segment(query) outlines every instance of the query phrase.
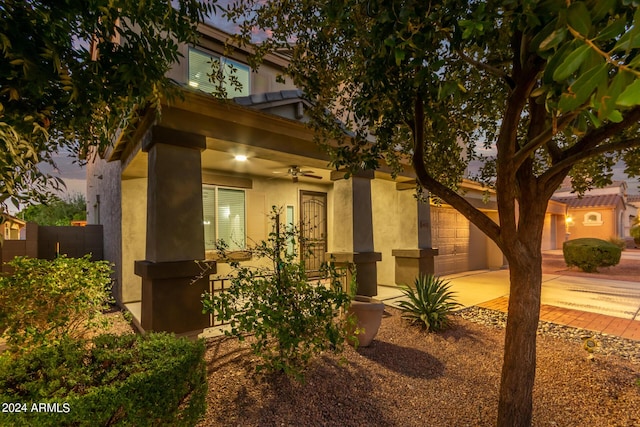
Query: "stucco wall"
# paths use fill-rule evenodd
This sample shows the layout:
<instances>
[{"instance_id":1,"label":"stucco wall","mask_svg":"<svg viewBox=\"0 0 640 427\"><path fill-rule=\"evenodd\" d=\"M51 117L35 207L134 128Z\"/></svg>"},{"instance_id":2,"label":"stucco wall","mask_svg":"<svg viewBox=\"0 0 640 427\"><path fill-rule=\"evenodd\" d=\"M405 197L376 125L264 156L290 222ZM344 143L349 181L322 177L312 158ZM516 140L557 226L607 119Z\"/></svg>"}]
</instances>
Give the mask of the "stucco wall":
<instances>
[{"instance_id":1,"label":"stucco wall","mask_svg":"<svg viewBox=\"0 0 640 427\"><path fill-rule=\"evenodd\" d=\"M123 236L122 243L123 263L122 267L123 287L123 303L141 301L141 290L142 278L134 274L134 261L146 259L145 249L146 245L147 191L147 178L138 178L122 180L122 215L123 219L122 228Z\"/></svg>"},{"instance_id":2,"label":"stucco wall","mask_svg":"<svg viewBox=\"0 0 640 427\"><path fill-rule=\"evenodd\" d=\"M569 227L568 231L570 232L569 239L572 239L588 237L598 238L606 240L614 236L618 235L616 228L615 214L615 209L593 208L586 208L584 209L569 209L568 214L573 218L573 222ZM602 225L584 225L584 215L590 212L597 212L601 214L602 221Z\"/></svg>"},{"instance_id":3,"label":"stucco wall","mask_svg":"<svg viewBox=\"0 0 640 427\"><path fill-rule=\"evenodd\" d=\"M121 267L122 253L122 238L121 221L122 215L121 202L121 187L120 183L121 169L120 162L108 162L97 157L94 161L87 163L87 224L103 224L103 258L114 264L114 272L112 276L114 283L114 295L118 303L122 303L121 292L123 280Z\"/></svg>"},{"instance_id":4,"label":"stucco wall","mask_svg":"<svg viewBox=\"0 0 640 427\"><path fill-rule=\"evenodd\" d=\"M418 249L418 214L417 201L413 196L414 192L410 190L398 191L395 182L375 179L371 181L372 193L372 209L374 236L374 251L382 253L382 260L377 263L378 285L395 285L395 259L392 255L392 249Z\"/></svg>"}]
</instances>

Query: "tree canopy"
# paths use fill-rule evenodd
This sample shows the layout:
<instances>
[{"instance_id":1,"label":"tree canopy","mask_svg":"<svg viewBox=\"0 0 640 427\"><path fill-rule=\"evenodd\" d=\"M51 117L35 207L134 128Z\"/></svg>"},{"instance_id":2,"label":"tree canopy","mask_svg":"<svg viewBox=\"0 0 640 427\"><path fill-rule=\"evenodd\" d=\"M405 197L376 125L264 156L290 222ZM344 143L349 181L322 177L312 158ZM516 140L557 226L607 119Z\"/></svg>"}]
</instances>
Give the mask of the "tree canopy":
<instances>
[{"instance_id":1,"label":"tree canopy","mask_svg":"<svg viewBox=\"0 0 640 427\"><path fill-rule=\"evenodd\" d=\"M52 177L40 172L36 165L41 161L52 162L51 154L63 145L86 157L90 147L102 150L129 126L148 105L158 107L160 98L171 94L171 85L165 75L171 64L179 58L178 45L183 42L191 42L197 39L197 25L213 8L213 3L194 0L171 1L167 0L136 1L130 0L50 1L23 1L3 0L0 4L0 49L3 59L0 63L0 205L6 207L7 200L16 205L22 201L41 200L55 182Z\"/></svg>"},{"instance_id":2,"label":"tree canopy","mask_svg":"<svg viewBox=\"0 0 640 427\"><path fill-rule=\"evenodd\" d=\"M640 172L640 139L637 131L640 115L640 12L637 0L459 0L425 1L353 0L331 1L238 0L227 8L226 17L237 22L242 30L235 43L249 43L258 33L263 36L252 65L258 65L266 51L290 52L291 64L286 72L316 105L311 112L313 123L334 155L335 167L374 169L386 164L399 171L411 166L420 187L458 210L497 244L510 264L511 289L497 424L504 426L530 425L532 409L532 392L535 373L535 345L541 293L541 240L547 203L566 176L570 175L578 192L610 182L615 162L626 161L626 173L636 177ZM483 163L478 179L496 190L499 224L468 202L456 191L468 162L475 159Z\"/></svg>"},{"instance_id":3,"label":"tree canopy","mask_svg":"<svg viewBox=\"0 0 640 427\"><path fill-rule=\"evenodd\" d=\"M21 210L16 216L28 222L34 222L42 226L66 226L71 225L71 221L78 220L85 220L87 207L85 197L79 193L63 198L54 195L46 204L32 204Z\"/></svg>"}]
</instances>

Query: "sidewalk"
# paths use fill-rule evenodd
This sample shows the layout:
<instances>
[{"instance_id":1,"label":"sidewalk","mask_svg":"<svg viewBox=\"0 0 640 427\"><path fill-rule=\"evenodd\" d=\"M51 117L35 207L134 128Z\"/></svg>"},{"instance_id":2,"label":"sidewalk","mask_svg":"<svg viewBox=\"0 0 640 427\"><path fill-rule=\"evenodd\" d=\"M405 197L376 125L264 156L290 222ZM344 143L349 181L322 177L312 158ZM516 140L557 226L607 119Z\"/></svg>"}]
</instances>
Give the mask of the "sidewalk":
<instances>
[{"instance_id":1,"label":"sidewalk","mask_svg":"<svg viewBox=\"0 0 640 427\"><path fill-rule=\"evenodd\" d=\"M635 282L545 274L543 277L541 301L541 320L618 336L640 341L640 282ZM465 307L476 306L507 311L509 288L509 270L479 270L442 277L450 282L452 291L456 292L456 300ZM379 286L377 298L389 305L397 307L397 302L403 298L400 288Z\"/></svg>"},{"instance_id":2,"label":"sidewalk","mask_svg":"<svg viewBox=\"0 0 640 427\"><path fill-rule=\"evenodd\" d=\"M594 332L617 336L632 340L640 341L640 321L577 310L569 309L545 304L541 304L540 320L557 324L594 331ZM508 305L508 297L501 297L476 305L484 308L506 312Z\"/></svg>"}]
</instances>

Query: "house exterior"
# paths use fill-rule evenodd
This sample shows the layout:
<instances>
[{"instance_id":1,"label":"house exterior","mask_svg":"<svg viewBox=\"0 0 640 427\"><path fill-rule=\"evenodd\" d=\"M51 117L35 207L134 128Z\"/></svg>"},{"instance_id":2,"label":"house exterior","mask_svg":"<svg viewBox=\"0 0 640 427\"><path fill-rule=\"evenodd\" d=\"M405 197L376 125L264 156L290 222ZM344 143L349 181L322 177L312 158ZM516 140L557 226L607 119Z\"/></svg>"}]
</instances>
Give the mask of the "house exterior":
<instances>
[{"instance_id":1,"label":"house exterior","mask_svg":"<svg viewBox=\"0 0 640 427\"><path fill-rule=\"evenodd\" d=\"M4 240L25 240L25 232L26 222L15 217L10 215L3 214L4 218L4 221L1 226L2 234Z\"/></svg>"},{"instance_id":2,"label":"house exterior","mask_svg":"<svg viewBox=\"0 0 640 427\"><path fill-rule=\"evenodd\" d=\"M286 56L268 55L258 73L250 70L245 61L245 52L237 48L231 57L224 57L223 41L227 35L212 27L202 26L199 46L182 46L183 61L172 69L170 76L181 85L183 98L164 104L160 118L150 113L131 134L118 140L110 150L87 166L88 224L102 223L104 230L104 257L114 263L115 300L130 310L140 330L165 330L187 334L208 327L211 319L201 313L201 294L217 284L206 275L194 281L201 271L195 260L209 260L211 272L221 277L229 273L229 265L215 260L215 240L224 238L232 256L244 262L257 263L248 256L246 249L268 237L271 227L268 217L273 205L281 209L281 219L300 227L305 238L314 243L310 251L302 251L307 268L315 271L327 258L339 263L353 263L357 270L358 293L375 296L379 285L409 284L421 273L447 274L474 269L500 268L506 263L498 247L450 206L433 206L415 199L415 178L410 171L393 180L388 170L362 171L345 180L345 172L330 169L328 155L315 144L313 132L305 125L305 100L290 82L281 83L276 78L286 63ZM233 65L244 89L239 94L228 88L233 99L221 100L208 94L213 89L206 75L211 60ZM494 195L485 203L486 189L468 180L462 183L466 198L497 222L498 217ZM549 224L564 223L564 208L549 213ZM549 234L549 246L555 247L564 233L556 226Z\"/></svg>"},{"instance_id":3,"label":"house exterior","mask_svg":"<svg viewBox=\"0 0 640 427\"><path fill-rule=\"evenodd\" d=\"M587 237L599 238L606 240L610 238L624 238L629 237L629 230L633 220L637 214L637 209L634 205L629 203L627 193L627 184L623 181L615 181L607 187L588 190L581 198L571 191L570 182L566 182L553 196L554 201L566 204L567 208L567 217L569 221L568 232L571 239Z\"/></svg>"}]
</instances>

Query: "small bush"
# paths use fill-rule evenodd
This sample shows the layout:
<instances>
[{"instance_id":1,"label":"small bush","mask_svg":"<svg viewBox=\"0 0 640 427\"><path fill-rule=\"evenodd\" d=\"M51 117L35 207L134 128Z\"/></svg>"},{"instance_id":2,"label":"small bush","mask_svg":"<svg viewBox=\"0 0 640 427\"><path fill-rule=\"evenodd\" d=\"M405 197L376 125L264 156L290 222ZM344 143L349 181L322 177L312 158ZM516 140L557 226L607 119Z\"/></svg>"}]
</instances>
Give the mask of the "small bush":
<instances>
[{"instance_id":1,"label":"small bush","mask_svg":"<svg viewBox=\"0 0 640 427\"><path fill-rule=\"evenodd\" d=\"M621 248L611 243L601 239L589 238L581 238L564 242L563 247L563 254L567 266L576 266L586 272L597 272L598 267L604 267L617 265L620 261L621 253Z\"/></svg>"},{"instance_id":2,"label":"small bush","mask_svg":"<svg viewBox=\"0 0 640 427\"><path fill-rule=\"evenodd\" d=\"M634 241L636 244L640 244L640 225L636 225L630 228L630 236L633 237Z\"/></svg>"},{"instance_id":3,"label":"small bush","mask_svg":"<svg viewBox=\"0 0 640 427\"><path fill-rule=\"evenodd\" d=\"M272 216L275 226L267 241L260 242L252 251L254 258L270 260L273 268L258 268L243 266L236 262L230 263L235 273L231 280L231 286L223 292L203 295L204 312L214 314L218 320L230 323L231 329L228 334L243 340L247 334L253 334L252 351L262 359L255 369L272 373L281 372L300 380L304 379L304 370L313 357L324 350L342 351L348 332L348 321L343 314L350 302L350 296L343 288L341 277L332 266L326 264L322 270L322 277L311 280L307 277L304 262L298 259L294 251L289 250L298 246L299 232L279 223L279 212L274 209ZM224 253L224 243L221 248Z\"/></svg>"},{"instance_id":4,"label":"small bush","mask_svg":"<svg viewBox=\"0 0 640 427\"><path fill-rule=\"evenodd\" d=\"M407 287L403 289L403 293L409 300L399 302L403 312L402 317L409 320L412 324L419 323L428 331L438 331L447 327L451 311L461 305L454 301L454 293L450 291L450 284L442 279L431 275L422 275L414 281L415 288Z\"/></svg>"},{"instance_id":5,"label":"small bush","mask_svg":"<svg viewBox=\"0 0 640 427\"><path fill-rule=\"evenodd\" d=\"M626 241L623 239L613 236L608 239L608 242L613 244L617 246L623 251L625 250L626 246Z\"/></svg>"},{"instance_id":6,"label":"small bush","mask_svg":"<svg viewBox=\"0 0 640 427\"><path fill-rule=\"evenodd\" d=\"M14 268L13 274L0 277L0 330L6 338L13 351L26 350L38 345L47 344L57 344L64 336L78 337L104 322L103 311L107 308L111 300L109 287L111 270L109 262L103 261L92 262L88 255L82 258L68 258L64 256L51 260L17 257L7 264Z\"/></svg>"},{"instance_id":7,"label":"small bush","mask_svg":"<svg viewBox=\"0 0 640 427\"><path fill-rule=\"evenodd\" d=\"M18 402L25 405L20 413L0 413L0 425L23 426L99 426L114 425L153 426L157 425L194 426L205 412L207 387L204 357L205 346L201 341L193 342L166 334L150 334L145 337L130 334L121 336L103 335L94 338L88 347L85 341L66 337L56 346L42 346L16 358L7 352L0 357L0 402ZM49 405L45 411L38 410L40 404Z\"/></svg>"}]
</instances>

